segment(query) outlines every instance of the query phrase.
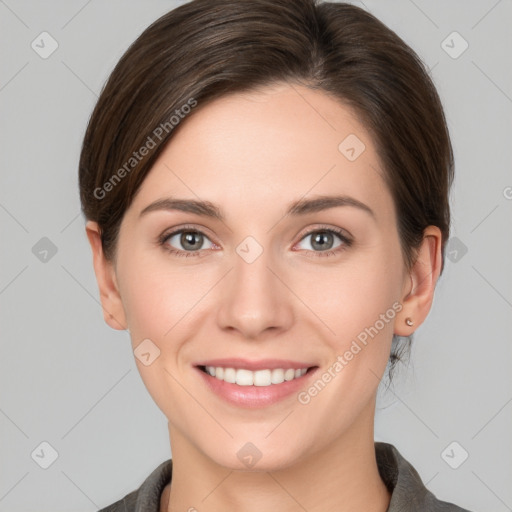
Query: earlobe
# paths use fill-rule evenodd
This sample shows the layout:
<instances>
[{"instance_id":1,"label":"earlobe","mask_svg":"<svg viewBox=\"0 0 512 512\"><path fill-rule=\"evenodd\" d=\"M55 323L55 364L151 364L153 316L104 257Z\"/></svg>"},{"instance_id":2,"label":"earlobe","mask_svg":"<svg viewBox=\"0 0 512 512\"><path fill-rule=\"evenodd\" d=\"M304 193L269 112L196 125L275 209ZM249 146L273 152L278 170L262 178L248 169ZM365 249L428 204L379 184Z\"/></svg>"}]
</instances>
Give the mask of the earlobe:
<instances>
[{"instance_id":1,"label":"earlobe","mask_svg":"<svg viewBox=\"0 0 512 512\"><path fill-rule=\"evenodd\" d=\"M92 251L94 269L99 290L101 303L105 322L114 329L119 330L126 330L127 326L125 313L118 288L113 264L105 258L101 241L100 229L97 223L92 221L87 221L86 226L86 232Z\"/></svg>"},{"instance_id":2,"label":"earlobe","mask_svg":"<svg viewBox=\"0 0 512 512\"><path fill-rule=\"evenodd\" d=\"M403 307L396 319L394 333L399 336L410 336L425 319L430 311L434 296L435 288L441 269L442 257L441 250L442 234L438 226L429 226L425 229L422 243L417 252L416 260L409 272L410 278L410 284L405 286L406 290L401 301ZM409 282L409 276L405 282Z\"/></svg>"}]
</instances>

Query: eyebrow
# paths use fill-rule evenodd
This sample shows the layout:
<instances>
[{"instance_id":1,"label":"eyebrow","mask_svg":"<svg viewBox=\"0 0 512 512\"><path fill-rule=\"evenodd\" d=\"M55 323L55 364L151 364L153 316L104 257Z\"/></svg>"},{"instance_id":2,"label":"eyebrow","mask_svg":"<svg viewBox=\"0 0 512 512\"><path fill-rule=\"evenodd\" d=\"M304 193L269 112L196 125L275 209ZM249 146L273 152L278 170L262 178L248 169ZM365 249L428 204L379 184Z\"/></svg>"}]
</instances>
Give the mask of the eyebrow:
<instances>
[{"instance_id":1,"label":"eyebrow","mask_svg":"<svg viewBox=\"0 0 512 512\"><path fill-rule=\"evenodd\" d=\"M286 215L299 216L322 211L330 208L346 206L357 208L367 213L375 219L375 214L373 210L364 203L352 197L344 195L331 196L323 195L308 199L302 199L292 202L287 210ZM189 199L179 199L171 197L155 201L144 208L140 213L139 218L150 212L163 210L168 211L176 210L213 218L224 221L224 217L219 207L209 201Z\"/></svg>"}]
</instances>

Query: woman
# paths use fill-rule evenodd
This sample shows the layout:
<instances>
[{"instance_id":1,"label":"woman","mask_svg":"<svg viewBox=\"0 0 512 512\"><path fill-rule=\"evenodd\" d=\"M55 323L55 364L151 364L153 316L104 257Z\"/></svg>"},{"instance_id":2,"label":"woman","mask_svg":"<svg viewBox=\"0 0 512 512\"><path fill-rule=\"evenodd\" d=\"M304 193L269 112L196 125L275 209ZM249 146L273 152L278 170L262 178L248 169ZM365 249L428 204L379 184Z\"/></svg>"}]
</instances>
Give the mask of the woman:
<instances>
[{"instance_id":1,"label":"woman","mask_svg":"<svg viewBox=\"0 0 512 512\"><path fill-rule=\"evenodd\" d=\"M367 12L347 4L258 0L195 0L166 14L147 29L122 57L104 88L89 123L80 159L80 193L105 319L112 328L129 330L137 364L147 389L168 420L173 459L158 466L141 487L104 510L142 511L211 510L459 511L463 508L437 500L424 486L415 470L391 444L373 442L376 390L385 371L393 365L409 336L427 317L441 271L450 221L448 194L453 176L452 150L441 104L435 89L416 55L402 40Z\"/></svg>"}]
</instances>

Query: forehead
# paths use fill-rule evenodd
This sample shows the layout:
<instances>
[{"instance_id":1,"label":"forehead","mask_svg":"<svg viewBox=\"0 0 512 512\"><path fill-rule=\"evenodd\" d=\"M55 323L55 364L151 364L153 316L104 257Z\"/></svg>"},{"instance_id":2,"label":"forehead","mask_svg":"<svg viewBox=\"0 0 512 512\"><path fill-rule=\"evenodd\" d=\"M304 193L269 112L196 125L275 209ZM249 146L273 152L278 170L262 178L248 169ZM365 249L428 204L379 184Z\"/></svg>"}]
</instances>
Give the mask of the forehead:
<instances>
[{"instance_id":1,"label":"forehead","mask_svg":"<svg viewBox=\"0 0 512 512\"><path fill-rule=\"evenodd\" d=\"M267 208L281 209L283 204L308 195L344 194L372 204L372 208L390 214L393 209L392 201L383 179L378 155L367 131L350 108L324 93L300 86L284 84L226 96L196 108L194 112L182 125L160 156L143 183L133 205L141 210L148 201L171 196L205 199L226 207L260 210L263 203Z\"/></svg>"}]
</instances>

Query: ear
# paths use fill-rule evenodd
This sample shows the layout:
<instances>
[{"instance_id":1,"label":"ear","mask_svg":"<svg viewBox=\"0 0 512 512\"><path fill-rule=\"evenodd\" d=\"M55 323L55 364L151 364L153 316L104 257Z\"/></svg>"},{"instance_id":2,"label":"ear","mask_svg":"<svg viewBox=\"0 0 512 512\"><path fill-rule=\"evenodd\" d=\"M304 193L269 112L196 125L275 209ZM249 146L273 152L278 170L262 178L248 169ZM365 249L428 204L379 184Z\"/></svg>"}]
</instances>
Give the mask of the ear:
<instances>
[{"instance_id":1,"label":"ear","mask_svg":"<svg viewBox=\"0 0 512 512\"><path fill-rule=\"evenodd\" d=\"M404 282L403 293L401 303L403 307L396 319L394 333L400 336L410 336L423 322L430 311L434 296L435 287L441 271L442 257L441 248L442 234L438 226L429 226L425 229L422 243L417 252L417 258L407 277ZM407 317L412 321L413 325L407 325L406 321Z\"/></svg>"},{"instance_id":2,"label":"ear","mask_svg":"<svg viewBox=\"0 0 512 512\"><path fill-rule=\"evenodd\" d=\"M105 322L114 329L119 330L125 330L127 325L125 314L117 284L114 266L111 262L106 259L103 251L99 226L96 222L88 221L86 224L86 233L92 250L94 270L99 289L102 308Z\"/></svg>"}]
</instances>

